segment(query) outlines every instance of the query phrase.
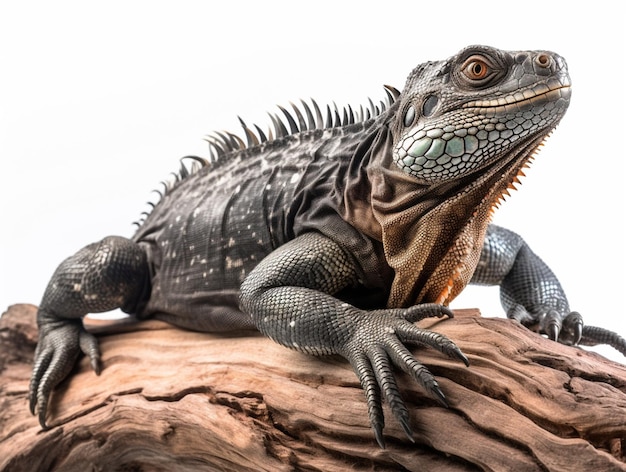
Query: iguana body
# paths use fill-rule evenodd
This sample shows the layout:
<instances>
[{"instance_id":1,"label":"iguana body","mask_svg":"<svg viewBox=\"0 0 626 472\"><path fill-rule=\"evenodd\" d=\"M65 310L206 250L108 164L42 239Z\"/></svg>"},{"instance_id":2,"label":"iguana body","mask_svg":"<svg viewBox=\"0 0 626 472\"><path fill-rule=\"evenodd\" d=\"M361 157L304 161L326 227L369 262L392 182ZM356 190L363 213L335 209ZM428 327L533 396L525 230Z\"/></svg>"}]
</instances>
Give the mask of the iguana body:
<instances>
[{"instance_id":1,"label":"iguana body","mask_svg":"<svg viewBox=\"0 0 626 472\"><path fill-rule=\"evenodd\" d=\"M584 333L581 316L571 312L557 279L516 234L489 224L491 213L541 143L561 119L569 103L570 83L564 59L549 52L505 52L485 47L469 47L446 61L423 63L412 72L401 95L389 87L389 104L355 119L350 110L323 125L316 103L294 108L296 119L285 113L291 132L274 116L277 137L268 139L244 126L248 145L230 133L216 134L210 144L219 157L211 162L193 158L204 165L190 173L184 165L178 178L140 226L132 240L112 236L83 249L60 265L46 290L38 312L40 335L31 385L31 411L39 410L40 424L45 425L47 400L52 389L68 374L81 350L90 356L95 370L99 372L98 342L82 328L81 316L120 307L141 317L153 316L190 329L209 331L256 328L279 343L314 355L340 354L351 362L366 392L370 417L379 443L383 445L381 392L409 435L408 414L398 392L391 365L405 369L433 395L446 403L434 377L414 358L404 345L427 344L467 363L467 359L450 339L416 327L413 322L426 316L452 315L445 306L470 282L500 284L507 314L561 341L576 344ZM612 333L589 331L592 340L610 342L626 354L626 342Z\"/></svg>"}]
</instances>

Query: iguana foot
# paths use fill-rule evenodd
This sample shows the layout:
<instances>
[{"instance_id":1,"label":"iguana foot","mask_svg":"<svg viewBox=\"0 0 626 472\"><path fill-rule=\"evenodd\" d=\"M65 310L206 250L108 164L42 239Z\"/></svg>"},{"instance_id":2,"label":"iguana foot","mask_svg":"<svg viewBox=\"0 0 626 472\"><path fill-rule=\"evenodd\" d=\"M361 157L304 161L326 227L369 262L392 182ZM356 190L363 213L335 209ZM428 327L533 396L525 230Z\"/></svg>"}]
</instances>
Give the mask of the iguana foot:
<instances>
[{"instance_id":1,"label":"iguana foot","mask_svg":"<svg viewBox=\"0 0 626 472\"><path fill-rule=\"evenodd\" d=\"M81 351L88 356L96 373L100 372L100 354L96 338L84 330L82 319L88 313L104 312L119 308L130 314L142 304L149 292L149 270L145 251L136 243L123 237L111 236L83 248L62 262L53 275L42 298L37 316L39 331L39 340L35 355L35 361L30 386L30 409L33 414L38 411L40 425L45 428L48 399L52 389L70 373Z\"/></svg>"},{"instance_id":2,"label":"iguana foot","mask_svg":"<svg viewBox=\"0 0 626 472\"><path fill-rule=\"evenodd\" d=\"M527 327L541 334L547 335L549 339L567 345L584 345L588 346L603 345L610 345L626 357L626 339L614 332L600 327L584 325L583 319L580 313L574 311L562 313L555 309L540 310L537 314L532 314L521 305L517 304L507 311L507 316L518 321Z\"/></svg>"},{"instance_id":3,"label":"iguana foot","mask_svg":"<svg viewBox=\"0 0 626 472\"><path fill-rule=\"evenodd\" d=\"M520 304L515 304L507 312L508 317L516 320L525 326L541 334L545 334L550 339L568 345L578 345L581 339L584 325L582 317L578 312L561 312L553 308L547 308L535 311L534 313L529 312Z\"/></svg>"},{"instance_id":4,"label":"iguana foot","mask_svg":"<svg viewBox=\"0 0 626 472\"><path fill-rule=\"evenodd\" d=\"M545 335L551 339L567 345L589 345L608 344L626 356L626 340L617 334L608 330L584 325L583 318L578 312L570 311L566 295L560 283L550 268L529 247L519 235L509 230L492 224L488 227L479 263L472 277L472 283L487 285L500 285L501 300L508 317L516 320L532 330Z\"/></svg>"},{"instance_id":5,"label":"iguana foot","mask_svg":"<svg viewBox=\"0 0 626 472\"><path fill-rule=\"evenodd\" d=\"M34 366L30 384L29 402L32 415L37 411L40 425L46 430L46 420L48 401L51 392L71 371L81 351L90 358L92 368L99 375L101 370L100 363L100 353L97 339L83 328L81 320L54 320L40 324L40 331L39 340L35 354Z\"/></svg>"},{"instance_id":6,"label":"iguana foot","mask_svg":"<svg viewBox=\"0 0 626 472\"><path fill-rule=\"evenodd\" d=\"M426 317L447 315L452 318L452 312L443 306L431 304L424 304L405 309L394 309L365 312L361 310L356 316L360 319L353 324L356 328L341 353L349 360L359 378L366 395L369 418L377 440L381 448L385 447L383 434L384 420L381 392L408 437L413 441L408 410L402 398L391 365L397 366L408 374L424 388L429 395L446 407L446 399L435 378L426 367L417 361L405 345L426 345L437 349L450 357L458 359L469 365L469 361L456 345L443 335L416 327L413 322Z\"/></svg>"}]
</instances>

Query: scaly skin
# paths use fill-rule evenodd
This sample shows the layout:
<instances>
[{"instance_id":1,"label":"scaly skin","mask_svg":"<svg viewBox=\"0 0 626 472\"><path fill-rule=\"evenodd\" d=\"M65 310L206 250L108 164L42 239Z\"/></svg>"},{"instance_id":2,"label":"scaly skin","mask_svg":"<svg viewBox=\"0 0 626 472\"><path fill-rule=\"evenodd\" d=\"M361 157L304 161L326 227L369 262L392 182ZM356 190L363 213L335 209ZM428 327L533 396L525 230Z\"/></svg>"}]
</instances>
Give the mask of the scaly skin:
<instances>
[{"instance_id":1,"label":"scaly skin","mask_svg":"<svg viewBox=\"0 0 626 472\"><path fill-rule=\"evenodd\" d=\"M453 316L446 306L472 278L477 283L499 284L508 315L563 343L606 341L626 353L626 341L613 333L583 326L581 316L570 312L564 292L554 275L515 233L489 225L492 210L539 146L560 120L569 105L570 85L564 59L550 52L507 52L475 45L444 61L423 63L410 74L402 94L388 87L389 103L354 116L351 109L344 110L344 118L328 109L326 125L315 102L294 108L295 118L283 109L290 130L274 115L275 140L242 124L248 144L231 133L217 133L208 140L217 160L190 157L200 168L184 166L131 240L111 236L76 253L61 264L50 281L37 313L40 333L30 390L31 410L46 428L47 402L52 389L67 376L81 351L89 356L97 374L100 370L97 340L82 328L82 316L119 307L140 317L155 317L189 329L205 331L256 329L287 347L315 355L340 354L351 363L365 391L370 419L378 442L384 448L382 398L387 400L395 417L411 437L408 412L399 392L392 366L403 369L444 405L445 397L431 373L415 359L406 346L427 345L467 364L467 359L450 339L412 324L426 316Z\"/></svg>"},{"instance_id":2,"label":"scaly skin","mask_svg":"<svg viewBox=\"0 0 626 472\"><path fill-rule=\"evenodd\" d=\"M520 236L507 229L492 224L489 226L485 243L486 248L482 251L480 260L471 282L475 284L500 285L501 302L508 317L549 336L553 340L566 344L578 344L581 340L583 332L583 321L579 313L570 311L568 302L560 283L548 266L537 256L530 249Z\"/></svg>"}]
</instances>

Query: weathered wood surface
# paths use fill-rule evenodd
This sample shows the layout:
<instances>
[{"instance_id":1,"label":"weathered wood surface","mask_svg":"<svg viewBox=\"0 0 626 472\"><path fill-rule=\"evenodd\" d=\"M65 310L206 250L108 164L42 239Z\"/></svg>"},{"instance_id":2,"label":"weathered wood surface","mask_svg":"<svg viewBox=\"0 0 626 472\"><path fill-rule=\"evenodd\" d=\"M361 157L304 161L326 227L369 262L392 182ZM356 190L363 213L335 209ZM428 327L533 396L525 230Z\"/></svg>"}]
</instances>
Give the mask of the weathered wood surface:
<instances>
[{"instance_id":1,"label":"weathered wood surface","mask_svg":"<svg viewBox=\"0 0 626 472\"><path fill-rule=\"evenodd\" d=\"M83 358L72 377L53 394L49 418L51 429L43 432L28 411L27 389L36 337L35 306L15 304L0 321L0 471L194 471L198 470L251 471L317 470L322 471L370 470L454 471L477 470L506 471L601 471L626 470L626 367L591 353L549 342L509 320L482 318L474 311L460 312L454 320L430 320L420 323L454 339L472 362L469 369L429 349L418 349L417 356L436 374L451 406L442 409L405 376L399 373L402 391L410 409L416 444L410 443L387 409L386 450L379 449L369 427L363 393L349 365L340 359L317 359L286 349L261 336L218 336L179 330L159 322L143 322L132 331L100 336L104 370L98 378Z\"/></svg>"}]
</instances>

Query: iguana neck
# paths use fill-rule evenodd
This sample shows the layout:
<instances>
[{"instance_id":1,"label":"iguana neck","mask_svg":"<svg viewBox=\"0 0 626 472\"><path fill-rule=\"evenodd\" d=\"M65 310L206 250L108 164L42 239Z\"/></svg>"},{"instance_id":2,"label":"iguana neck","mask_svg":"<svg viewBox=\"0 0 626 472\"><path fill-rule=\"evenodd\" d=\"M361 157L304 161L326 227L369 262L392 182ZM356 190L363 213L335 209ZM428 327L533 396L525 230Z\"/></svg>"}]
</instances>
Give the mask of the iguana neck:
<instances>
[{"instance_id":1,"label":"iguana neck","mask_svg":"<svg viewBox=\"0 0 626 472\"><path fill-rule=\"evenodd\" d=\"M469 281L478 261L485 234L494 207L516 178L543 137L531 140L515 154L506 159L495 161L492 165L466 177L442 184L419 184L410 176L400 170L392 161L392 135L387 125L383 125L368 141L369 150L365 158L367 178L354 181L369 181L370 185L346 185L345 215L359 230L382 242L387 262L395 273L387 303L389 307L401 307L428 302L447 304L462 290Z\"/></svg>"}]
</instances>

